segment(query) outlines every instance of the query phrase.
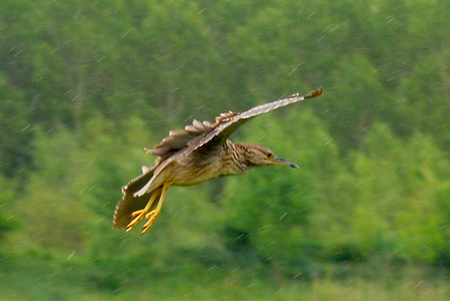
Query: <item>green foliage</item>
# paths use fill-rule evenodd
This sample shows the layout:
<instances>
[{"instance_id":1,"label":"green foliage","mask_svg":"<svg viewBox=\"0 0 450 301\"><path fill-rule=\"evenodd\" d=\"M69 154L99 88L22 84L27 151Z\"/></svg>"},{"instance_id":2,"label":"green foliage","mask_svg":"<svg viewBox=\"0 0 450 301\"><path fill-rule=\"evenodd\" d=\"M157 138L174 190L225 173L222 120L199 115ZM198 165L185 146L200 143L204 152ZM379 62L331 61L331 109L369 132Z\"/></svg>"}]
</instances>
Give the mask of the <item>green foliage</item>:
<instances>
[{"instance_id":1,"label":"green foliage","mask_svg":"<svg viewBox=\"0 0 450 301\"><path fill-rule=\"evenodd\" d=\"M4 74L0 73L0 118L1 122L0 131L0 173L9 177L19 176L27 166L31 164L32 159L31 148L31 142L32 136L30 130L29 118L22 92L9 86L7 79Z\"/></svg>"},{"instance_id":2,"label":"green foliage","mask_svg":"<svg viewBox=\"0 0 450 301\"><path fill-rule=\"evenodd\" d=\"M345 177L339 176L343 181L338 183L343 194L338 197L347 199L341 208L337 207L328 217L327 227L323 228L323 240L328 246L330 253L336 252L337 246L351 246L360 252L364 259L379 253L387 257L394 253L403 260L431 263L436 260L446 241L442 228L449 219L444 213L441 202L435 195L450 179L449 162L431 138L418 134L405 142L393 136L392 132L386 125L376 124L368 133L363 144L363 152L349 154L350 169Z\"/></svg>"},{"instance_id":3,"label":"green foliage","mask_svg":"<svg viewBox=\"0 0 450 301\"><path fill-rule=\"evenodd\" d=\"M360 146L365 135L367 128L376 120L392 120L391 116L395 110L387 110L391 103L391 101L384 89L377 70L366 57L359 55L353 55L349 57L343 57L338 67L331 76L332 80L329 93L323 103L319 104L327 111L326 117L340 146L347 148L355 148Z\"/></svg>"},{"instance_id":4,"label":"green foliage","mask_svg":"<svg viewBox=\"0 0 450 301\"><path fill-rule=\"evenodd\" d=\"M49 135L38 129L34 141L36 169L30 176L26 191L15 204L18 215L23 218L23 225L26 236L22 243L26 246L32 248L51 250L71 250L80 251L84 250L85 235L88 231L88 224L91 214L85 207L83 200L84 193L87 189L85 180L86 175L90 174L89 158L83 155L76 136L65 128L58 128L54 135Z\"/></svg>"},{"instance_id":5,"label":"green foliage","mask_svg":"<svg viewBox=\"0 0 450 301\"><path fill-rule=\"evenodd\" d=\"M5 179L4 177L0 175L0 237L0 244L7 236L7 235L15 230L19 227L19 222L14 210L15 188L16 185L13 181Z\"/></svg>"},{"instance_id":6,"label":"green foliage","mask_svg":"<svg viewBox=\"0 0 450 301\"><path fill-rule=\"evenodd\" d=\"M414 68L408 76L403 79L401 87L401 97L402 115L400 115L399 121L403 126L403 131L421 131L433 134L436 140L445 148L447 153L450 148L450 122L448 117L450 113L450 109L448 103L449 95L448 85L444 84L450 80L450 73L447 67L450 62L450 52L446 49L434 54L424 57Z\"/></svg>"},{"instance_id":7,"label":"green foliage","mask_svg":"<svg viewBox=\"0 0 450 301\"><path fill-rule=\"evenodd\" d=\"M252 171L242 179L238 177L229 179L229 184L226 188L223 209L227 213L226 223L228 228L237 232L236 243L245 235L249 235L249 242L263 261L269 261L282 266L288 274L296 275L303 264L302 257L310 255L303 250L310 248L315 248L315 239L312 233L311 217L322 206L319 202L321 190L327 187L325 174L335 172L339 169L338 154L335 146L318 119L310 111L300 112L294 108L284 119L266 116L248 125L245 131L248 140L264 144L272 148L279 156L289 158L299 166L300 173L295 170L260 169Z\"/></svg>"}]
</instances>

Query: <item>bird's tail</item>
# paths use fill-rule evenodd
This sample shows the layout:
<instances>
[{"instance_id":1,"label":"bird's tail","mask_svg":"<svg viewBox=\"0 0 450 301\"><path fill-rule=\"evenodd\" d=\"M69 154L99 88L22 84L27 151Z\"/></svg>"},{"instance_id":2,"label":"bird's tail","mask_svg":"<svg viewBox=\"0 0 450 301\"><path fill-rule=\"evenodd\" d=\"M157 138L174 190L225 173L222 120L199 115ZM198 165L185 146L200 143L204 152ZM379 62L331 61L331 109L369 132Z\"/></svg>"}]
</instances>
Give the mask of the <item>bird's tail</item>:
<instances>
[{"instance_id":1,"label":"bird's tail","mask_svg":"<svg viewBox=\"0 0 450 301\"><path fill-rule=\"evenodd\" d=\"M154 191L151 191L142 195L143 196L135 197L135 193L141 189L150 181L152 177L154 172L154 168L147 168L149 169L143 170L145 173L134 179L130 181L127 185L122 188L123 196L122 200L117 204L114 214L113 223L113 227L117 229L124 228L132 221L131 215L134 211L142 209L145 207L151 196Z\"/></svg>"}]
</instances>

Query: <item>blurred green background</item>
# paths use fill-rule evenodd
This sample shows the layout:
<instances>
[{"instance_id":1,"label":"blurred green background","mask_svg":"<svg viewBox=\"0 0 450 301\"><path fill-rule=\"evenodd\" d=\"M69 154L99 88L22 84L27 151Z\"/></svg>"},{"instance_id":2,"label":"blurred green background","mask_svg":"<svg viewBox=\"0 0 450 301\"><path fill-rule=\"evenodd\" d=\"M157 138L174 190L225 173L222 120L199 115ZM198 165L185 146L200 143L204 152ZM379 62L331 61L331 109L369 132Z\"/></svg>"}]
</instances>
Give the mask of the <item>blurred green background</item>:
<instances>
[{"instance_id":1,"label":"blurred green background","mask_svg":"<svg viewBox=\"0 0 450 301\"><path fill-rule=\"evenodd\" d=\"M141 299L366 300L437 300L450 298L450 25L450 2L425 0L359 1L290 0L270 1L138 1L9 0L0 2L0 299L104 300ZM324 96L265 115L250 122L233 136L233 140L261 143L297 163L301 169L261 168L244 176L219 179L196 186L170 188L160 217L147 234L141 237L138 229L127 234L112 229L112 213L121 196L121 186L140 173L140 165L151 165L154 159L142 150L160 141L172 129L181 128L195 119L212 121L220 112L239 111L297 92L303 94L323 85Z\"/></svg>"}]
</instances>

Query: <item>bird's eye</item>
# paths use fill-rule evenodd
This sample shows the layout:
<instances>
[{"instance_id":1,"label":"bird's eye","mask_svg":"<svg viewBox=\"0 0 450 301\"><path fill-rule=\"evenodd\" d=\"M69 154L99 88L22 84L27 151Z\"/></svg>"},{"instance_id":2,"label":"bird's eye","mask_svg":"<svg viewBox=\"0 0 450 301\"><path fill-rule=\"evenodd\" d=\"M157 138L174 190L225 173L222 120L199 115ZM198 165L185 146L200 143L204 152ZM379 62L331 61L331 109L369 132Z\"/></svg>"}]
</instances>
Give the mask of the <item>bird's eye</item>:
<instances>
[{"instance_id":1,"label":"bird's eye","mask_svg":"<svg viewBox=\"0 0 450 301\"><path fill-rule=\"evenodd\" d=\"M274 155L274 154L270 152L267 154L267 158L269 158L269 159L273 157Z\"/></svg>"}]
</instances>

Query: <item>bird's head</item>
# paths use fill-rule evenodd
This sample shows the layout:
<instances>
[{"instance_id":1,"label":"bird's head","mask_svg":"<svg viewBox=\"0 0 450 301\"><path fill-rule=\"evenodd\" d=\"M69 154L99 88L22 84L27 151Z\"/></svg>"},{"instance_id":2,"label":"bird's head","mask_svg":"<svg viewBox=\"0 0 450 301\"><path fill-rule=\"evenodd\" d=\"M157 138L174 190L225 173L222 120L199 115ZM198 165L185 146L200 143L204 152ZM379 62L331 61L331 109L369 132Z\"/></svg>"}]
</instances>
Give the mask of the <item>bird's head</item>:
<instances>
[{"instance_id":1,"label":"bird's head","mask_svg":"<svg viewBox=\"0 0 450 301\"><path fill-rule=\"evenodd\" d=\"M279 166L297 168L299 167L296 164L286 159L276 156L274 152L266 147L261 145L253 144L241 144L243 151L245 159L245 163L248 167L267 166Z\"/></svg>"}]
</instances>

